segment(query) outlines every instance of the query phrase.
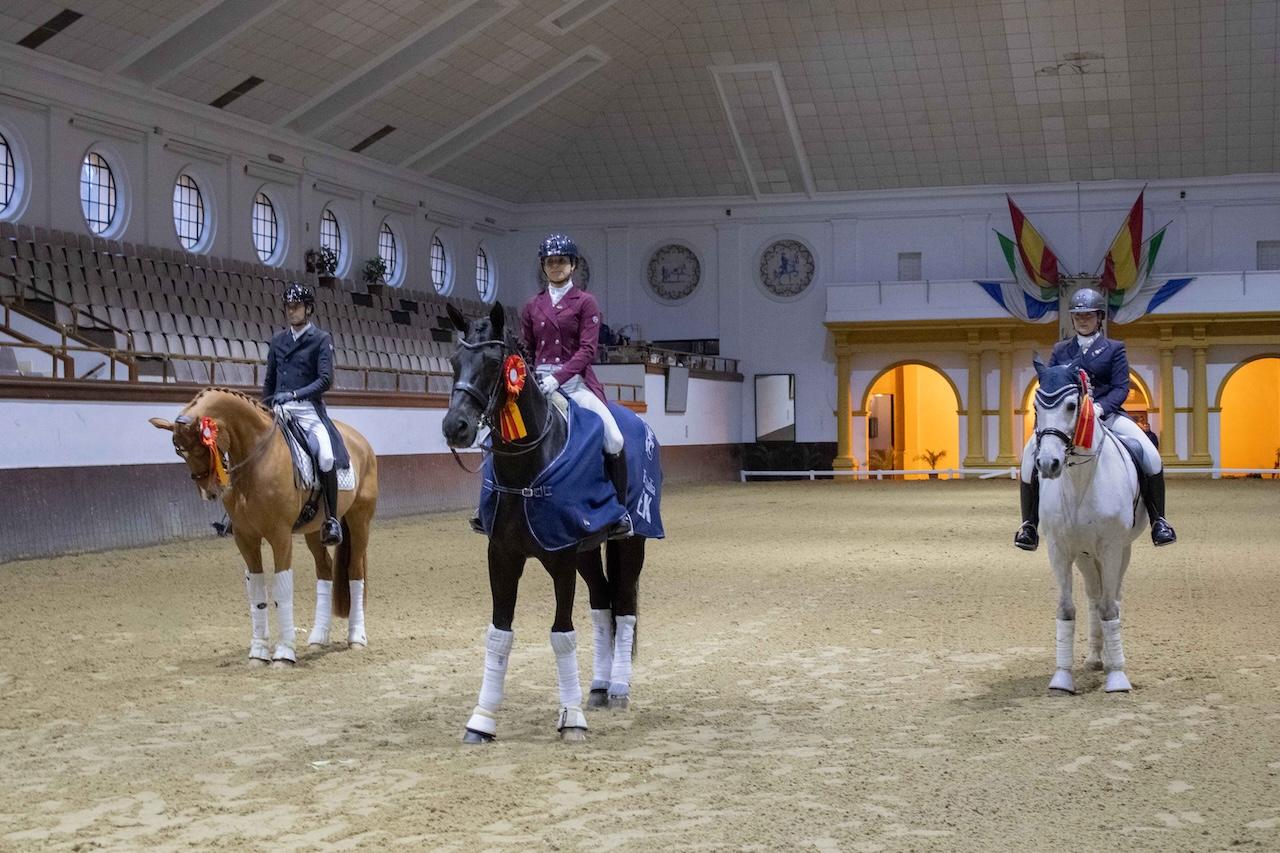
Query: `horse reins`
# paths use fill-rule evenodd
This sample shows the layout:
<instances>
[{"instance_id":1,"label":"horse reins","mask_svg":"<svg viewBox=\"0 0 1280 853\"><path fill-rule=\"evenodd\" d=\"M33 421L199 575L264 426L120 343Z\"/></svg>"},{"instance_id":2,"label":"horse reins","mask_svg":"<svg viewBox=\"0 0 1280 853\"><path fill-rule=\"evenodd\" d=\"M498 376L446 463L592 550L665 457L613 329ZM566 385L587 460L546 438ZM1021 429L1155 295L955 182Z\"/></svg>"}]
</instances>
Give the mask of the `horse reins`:
<instances>
[{"instance_id":1,"label":"horse reins","mask_svg":"<svg viewBox=\"0 0 1280 853\"><path fill-rule=\"evenodd\" d=\"M451 395L461 392L471 398L481 409L480 425L488 426L492 434L493 424L492 414L498 406L499 393L503 379L500 371L491 390L487 395L471 383L461 380L455 380ZM489 446L482 446L482 452L511 457L523 455L535 450L550 432L554 406L548 403L546 417L537 436L525 442L505 442L510 446L520 448L515 450L505 450L495 447L491 439ZM475 350L490 346L501 346L504 354L515 350L507 341L496 339L474 342L459 339L458 344L464 348ZM450 451L459 467L471 474L479 473L480 467L474 470L467 468L454 448L450 445Z\"/></svg>"},{"instance_id":2,"label":"horse reins","mask_svg":"<svg viewBox=\"0 0 1280 853\"><path fill-rule=\"evenodd\" d=\"M273 416L273 424L263 435L248 455L239 462L232 465L226 465L225 468L228 479L228 489L234 489L234 484L230 481L233 474L255 460L263 453L280 424ZM192 480L198 482L213 475L215 470L211 467L203 473L190 475ZM179 416L175 422L185 425L193 422L184 416ZM185 460L191 451L184 448L180 453ZM229 462L229 450L227 456Z\"/></svg>"}]
</instances>

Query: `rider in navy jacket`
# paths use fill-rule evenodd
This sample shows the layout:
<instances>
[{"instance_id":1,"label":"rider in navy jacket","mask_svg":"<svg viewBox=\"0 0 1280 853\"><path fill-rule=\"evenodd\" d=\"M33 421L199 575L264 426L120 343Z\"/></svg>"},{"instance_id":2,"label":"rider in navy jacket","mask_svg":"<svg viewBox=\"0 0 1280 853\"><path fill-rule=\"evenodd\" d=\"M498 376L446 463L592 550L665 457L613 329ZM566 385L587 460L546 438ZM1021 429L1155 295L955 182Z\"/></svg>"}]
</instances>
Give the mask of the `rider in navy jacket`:
<instances>
[{"instance_id":1,"label":"rider in navy jacket","mask_svg":"<svg viewBox=\"0 0 1280 853\"><path fill-rule=\"evenodd\" d=\"M1076 364L1088 373L1097 416L1116 434L1137 440L1142 449L1139 483L1151 525L1152 542L1159 547L1176 542L1176 533L1165 518L1165 486L1160 455L1149 437L1124 411L1122 406L1129 393L1129 367L1124 343L1106 337L1102 330L1106 309L1106 298L1096 289L1082 288L1071 297L1070 310L1076 335L1054 345L1049 366ZM1021 501L1023 522L1015 535L1014 544L1024 550L1034 551L1039 545L1038 524L1039 484L1032 457L1033 439L1024 450L1022 470Z\"/></svg>"},{"instance_id":2,"label":"rider in navy jacket","mask_svg":"<svg viewBox=\"0 0 1280 853\"><path fill-rule=\"evenodd\" d=\"M314 312L314 297L309 288L294 282L287 288L285 298L290 327L275 334L270 343L262 396L266 404L284 409L308 434L317 452L318 473L327 509L322 540L326 545L336 545L342 541L341 526L338 520L337 469L350 466L349 457L339 434L327 414L322 398L333 382L333 342L329 333L316 327L310 320Z\"/></svg>"}]
</instances>

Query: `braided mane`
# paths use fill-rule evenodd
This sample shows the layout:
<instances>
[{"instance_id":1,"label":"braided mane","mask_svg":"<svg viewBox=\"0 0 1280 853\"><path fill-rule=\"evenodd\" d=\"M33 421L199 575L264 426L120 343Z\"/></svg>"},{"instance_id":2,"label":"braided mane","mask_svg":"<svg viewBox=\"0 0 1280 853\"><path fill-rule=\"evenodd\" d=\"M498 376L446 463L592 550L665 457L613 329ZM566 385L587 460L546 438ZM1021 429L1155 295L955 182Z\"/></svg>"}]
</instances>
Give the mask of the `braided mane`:
<instances>
[{"instance_id":1,"label":"braided mane","mask_svg":"<svg viewBox=\"0 0 1280 853\"><path fill-rule=\"evenodd\" d=\"M182 411L186 412L191 409L204 397L212 392L219 392L237 397L249 403L261 413L274 420L274 413L257 398L243 391L221 386L211 386L201 390Z\"/></svg>"}]
</instances>

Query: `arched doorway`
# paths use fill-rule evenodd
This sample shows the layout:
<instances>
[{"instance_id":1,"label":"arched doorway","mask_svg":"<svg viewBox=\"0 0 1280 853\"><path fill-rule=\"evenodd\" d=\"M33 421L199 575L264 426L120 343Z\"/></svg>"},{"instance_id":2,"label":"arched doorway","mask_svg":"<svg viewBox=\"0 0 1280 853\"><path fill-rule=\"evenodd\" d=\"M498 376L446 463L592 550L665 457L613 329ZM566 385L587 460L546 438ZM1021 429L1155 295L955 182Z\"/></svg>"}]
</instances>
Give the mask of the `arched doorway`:
<instances>
[{"instance_id":1,"label":"arched doorway","mask_svg":"<svg viewBox=\"0 0 1280 853\"><path fill-rule=\"evenodd\" d=\"M1220 409L1220 434L1219 466L1226 468L1280 468L1280 356L1269 356L1256 358L1238 365L1223 382L1217 404Z\"/></svg>"},{"instance_id":2,"label":"arched doorway","mask_svg":"<svg viewBox=\"0 0 1280 853\"><path fill-rule=\"evenodd\" d=\"M867 424L868 467L872 470L901 470L920 469L921 473L907 475L907 479L926 479L930 468L944 469L960 467L958 395L950 379L934 366L916 362L908 362L889 367L871 383L864 400L864 409L868 413Z\"/></svg>"},{"instance_id":3,"label":"arched doorway","mask_svg":"<svg viewBox=\"0 0 1280 853\"><path fill-rule=\"evenodd\" d=\"M1149 390L1145 383L1137 373L1130 371L1130 389L1122 408L1142 429L1150 431L1150 419L1151 399ZM1038 387L1038 379L1033 379L1024 394L1022 404L1023 444L1034 434L1034 395Z\"/></svg>"}]
</instances>

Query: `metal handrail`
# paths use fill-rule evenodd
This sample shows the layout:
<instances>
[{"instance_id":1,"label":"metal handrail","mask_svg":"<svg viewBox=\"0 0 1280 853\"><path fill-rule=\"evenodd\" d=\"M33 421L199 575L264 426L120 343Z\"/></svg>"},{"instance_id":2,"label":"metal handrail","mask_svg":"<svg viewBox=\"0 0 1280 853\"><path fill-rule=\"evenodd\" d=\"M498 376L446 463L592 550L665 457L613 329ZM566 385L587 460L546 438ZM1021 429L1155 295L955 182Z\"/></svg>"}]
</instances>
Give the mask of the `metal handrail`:
<instances>
[{"instance_id":1,"label":"metal handrail","mask_svg":"<svg viewBox=\"0 0 1280 853\"><path fill-rule=\"evenodd\" d=\"M72 315L72 328L77 330L81 328L77 322L79 315L82 310L90 312L94 322L100 324L110 331L118 333L126 337L130 351L134 350L135 342L132 331L120 328L105 320L100 320L92 311L92 305L79 306L75 303L60 299L55 295L40 288L34 278L27 281L10 274L0 272L0 277L6 278L15 283L15 290L19 304L25 306L26 302L24 290L28 286L41 297L41 301L49 301L55 304L62 305L70 310ZM56 323L51 324L62 330L65 338L67 325Z\"/></svg>"}]
</instances>

